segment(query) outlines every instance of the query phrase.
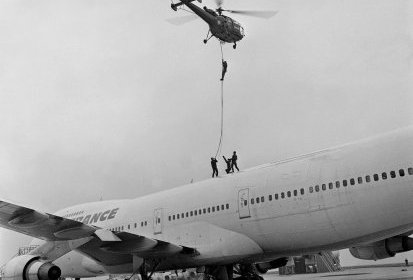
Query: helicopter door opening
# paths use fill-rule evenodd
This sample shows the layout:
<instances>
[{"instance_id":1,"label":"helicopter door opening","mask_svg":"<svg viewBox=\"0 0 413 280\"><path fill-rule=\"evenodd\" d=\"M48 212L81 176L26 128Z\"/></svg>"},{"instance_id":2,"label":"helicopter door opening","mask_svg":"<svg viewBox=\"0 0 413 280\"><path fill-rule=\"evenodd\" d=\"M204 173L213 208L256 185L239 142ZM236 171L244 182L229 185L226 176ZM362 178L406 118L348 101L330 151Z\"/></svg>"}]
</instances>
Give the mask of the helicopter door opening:
<instances>
[{"instance_id":1,"label":"helicopter door opening","mask_svg":"<svg viewBox=\"0 0 413 280\"><path fill-rule=\"evenodd\" d=\"M239 218L242 219L251 217L250 213L249 202L249 189L247 188L239 191L238 196L238 202Z\"/></svg>"}]
</instances>

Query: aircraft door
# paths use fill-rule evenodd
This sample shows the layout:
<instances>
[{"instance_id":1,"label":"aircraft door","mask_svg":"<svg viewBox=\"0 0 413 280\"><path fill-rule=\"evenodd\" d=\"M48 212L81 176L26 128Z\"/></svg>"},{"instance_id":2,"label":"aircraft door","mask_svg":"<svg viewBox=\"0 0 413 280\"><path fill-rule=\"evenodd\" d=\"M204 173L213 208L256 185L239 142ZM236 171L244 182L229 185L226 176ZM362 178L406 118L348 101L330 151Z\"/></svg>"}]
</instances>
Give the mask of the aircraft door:
<instances>
[{"instance_id":1,"label":"aircraft door","mask_svg":"<svg viewBox=\"0 0 413 280\"><path fill-rule=\"evenodd\" d=\"M241 219L250 217L249 198L249 189L247 188L239 191L238 198L239 218Z\"/></svg>"},{"instance_id":2,"label":"aircraft door","mask_svg":"<svg viewBox=\"0 0 413 280\"><path fill-rule=\"evenodd\" d=\"M153 224L154 230L154 234L161 234L162 232L163 214L163 209L161 208L159 208L154 210L154 219Z\"/></svg>"}]
</instances>

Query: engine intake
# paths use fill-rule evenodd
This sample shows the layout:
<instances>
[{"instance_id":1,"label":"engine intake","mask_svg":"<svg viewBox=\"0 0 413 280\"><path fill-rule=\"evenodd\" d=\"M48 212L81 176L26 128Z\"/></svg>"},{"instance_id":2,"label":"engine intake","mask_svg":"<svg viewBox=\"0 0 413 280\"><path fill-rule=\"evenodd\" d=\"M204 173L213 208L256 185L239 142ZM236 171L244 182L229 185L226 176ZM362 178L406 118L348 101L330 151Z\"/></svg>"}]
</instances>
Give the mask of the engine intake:
<instances>
[{"instance_id":1,"label":"engine intake","mask_svg":"<svg viewBox=\"0 0 413 280\"><path fill-rule=\"evenodd\" d=\"M40 260L40 257L31 255L23 255L14 258L5 265L4 270L3 279L8 280L57 280L61 275L61 271L59 267L50 262Z\"/></svg>"},{"instance_id":2,"label":"engine intake","mask_svg":"<svg viewBox=\"0 0 413 280\"><path fill-rule=\"evenodd\" d=\"M392 257L397 253L409 251L413 249L413 238L406 237L402 237L398 236L399 237L394 237L383 240L376 242L363 246L353 247L349 249L351 254L355 257L360 259L369 260L377 260Z\"/></svg>"}]
</instances>

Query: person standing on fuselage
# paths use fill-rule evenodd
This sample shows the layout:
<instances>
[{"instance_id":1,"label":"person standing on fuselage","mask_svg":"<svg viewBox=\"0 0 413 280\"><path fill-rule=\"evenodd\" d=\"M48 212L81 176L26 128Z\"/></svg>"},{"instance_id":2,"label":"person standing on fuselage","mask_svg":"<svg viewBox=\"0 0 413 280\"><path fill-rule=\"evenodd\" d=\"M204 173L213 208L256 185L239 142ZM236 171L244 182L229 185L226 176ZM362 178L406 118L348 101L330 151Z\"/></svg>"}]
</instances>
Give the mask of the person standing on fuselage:
<instances>
[{"instance_id":1,"label":"person standing on fuselage","mask_svg":"<svg viewBox=\"0 0 413 280\"><path fill-rule=\"evenodd\" d=\"M234 151L231 159L231 169L233 173L234 171L234 166L237 170L238 172L239 170L239 169L237 165L237 156L236 151Z\"/></svg>"},{"instance_id":2,"label":"person standing on fuselage","mask_svg":"<svg viewBox=\"0 0 413 280\"><path fill-rule=\"evenodd\" d=\"M214 179L215 175L217 178L218 176L217 162L216 158L211 157L211 165L213 172L212 176Z\"/></svg>"}]
</instances>

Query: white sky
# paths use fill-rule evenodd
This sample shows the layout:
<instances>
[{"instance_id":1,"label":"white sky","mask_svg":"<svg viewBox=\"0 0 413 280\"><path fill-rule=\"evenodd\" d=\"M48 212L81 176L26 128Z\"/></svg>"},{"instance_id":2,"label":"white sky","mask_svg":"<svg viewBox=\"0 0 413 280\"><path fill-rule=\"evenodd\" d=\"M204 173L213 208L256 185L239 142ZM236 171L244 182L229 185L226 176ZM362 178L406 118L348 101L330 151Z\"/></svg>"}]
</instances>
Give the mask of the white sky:
<instances>
[{"instance_id":1,"label":"white sky","mask_svg":"<svg viewBox=\"0 0 413 280\"><path fill-rule=\"evenodd\" d=\"M49 212L74 204L103 199L136 197L141 195L208 178L211 174L209 159L215 152L219 136L219 99L220 55L218 42L212 39L206 46L202 43L208 26L200 20L179 27L168 24L165 20L183 13L173 13L167 0L36 0L1 0L0 8L0 197ZM240 169L352 141L413 123L412 100L413 0L265 0L255 1L227 0L223 7L232 9L279 10L278 14L270 20L236 17L244 26L247 35L234 51L230 44L223 47L229 65L225 87L225 129L223 153L229 155L237 149ZM0 265L16 253L17 247L27 244L30 238L0 229ZM352 264L360 262L344 253L343 264ZM206 5L213 6L213 2L204 1Z\"/></svg>"}]
</instances>

